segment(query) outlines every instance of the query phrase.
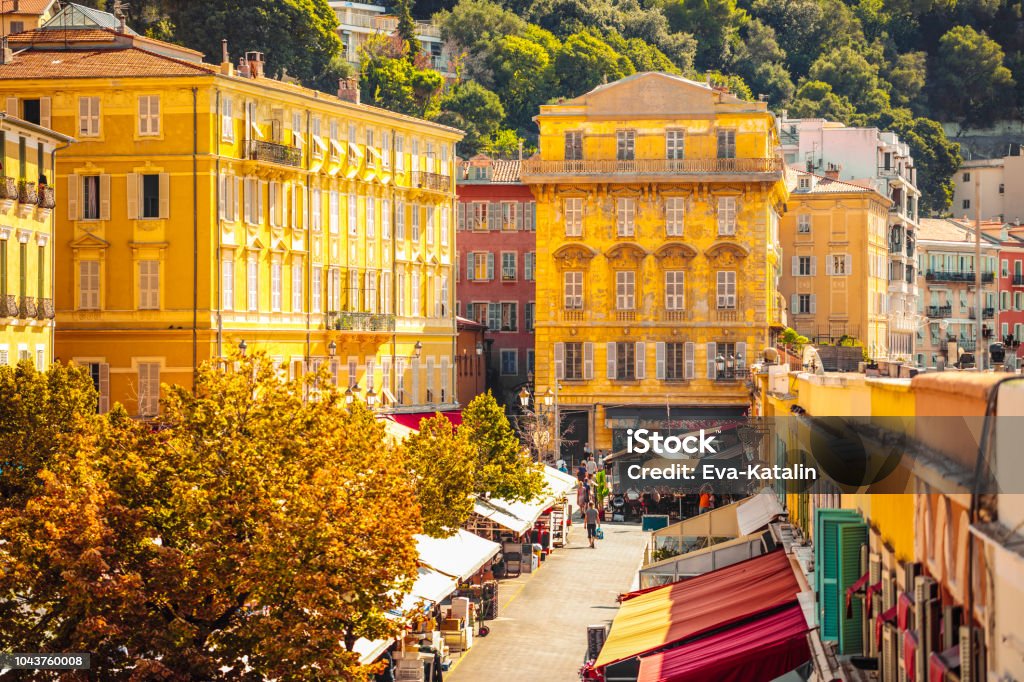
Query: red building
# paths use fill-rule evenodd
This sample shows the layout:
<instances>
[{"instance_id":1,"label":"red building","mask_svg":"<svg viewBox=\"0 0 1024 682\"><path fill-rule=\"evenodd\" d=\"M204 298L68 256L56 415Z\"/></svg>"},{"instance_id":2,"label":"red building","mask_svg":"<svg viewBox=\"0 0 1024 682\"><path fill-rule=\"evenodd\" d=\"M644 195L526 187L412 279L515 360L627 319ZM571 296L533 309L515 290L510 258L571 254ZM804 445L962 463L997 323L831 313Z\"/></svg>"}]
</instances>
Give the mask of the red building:
<instances>
[{"instance_id":1,"label":"red building","mask_svg":"<svg viewBox=\"0 0 1024 682\"><path fill-rule=\"evenodd\" d=\"M488 343L485 337L487 327L471 320L457 316L457 343L455 360L457 380L457 399L463 407L469 404L476 396L486 392L487 366L486 350Z\"/></svg>"},{"instance_id":2,"label":"red building","mask_svg":"<svg viewBox=\"0 0 1024 682\"><path fill-rule=\"evenodd\" d=\"M1022 346L1024 339L1024 226L1009 224L991 228L983 228L987 234L1000 239L1000 246L998 278L998 299L999 305L997 326L998 340L1007 345L1007 350L1013 349L1019 357L1024 357Z\"/></svg>"},{"instance_id":3,"label":"red building","mask_svg":"<svg viewBox=\"0 0 1024 682\"><path fill-rule=\"evenodd\" d=\"M479 154L463 163L457 178L459 204L456 243L457 257L456 314L487 326L489 369L488 385L497 399L507 405L515 405L515 395L523 384L530 380L534 365L534 330L536 250L535 203L528 187L520 182L520 161L498 160Z\"/></svg>"}]
</instances>

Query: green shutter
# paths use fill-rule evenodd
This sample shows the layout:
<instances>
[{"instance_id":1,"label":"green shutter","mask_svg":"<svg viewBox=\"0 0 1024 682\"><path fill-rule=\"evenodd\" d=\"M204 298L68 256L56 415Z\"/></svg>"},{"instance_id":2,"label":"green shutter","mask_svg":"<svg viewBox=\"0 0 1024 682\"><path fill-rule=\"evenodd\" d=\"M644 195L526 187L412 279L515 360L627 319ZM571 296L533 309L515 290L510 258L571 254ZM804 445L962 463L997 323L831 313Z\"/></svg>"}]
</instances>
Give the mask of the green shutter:
<instances>
[{"instance_id":1,"label":"green shutter","mask_svg":"<svg viewBox=\"0 0 1024 682\"><path fill-rule=\"evenodd\" d=\"M839 636L840 597L839 592L839 525L846 523L862 523L857 511L845 509L816 509L814 541L815 555L815 588L818 604L818 621L822 639L828 641L837 641Z\"/></svg>"},{"instance_id":2,"label":"green shutter","mask_svg":"<svg viewBox=\"0 0 1024 682\"><path fill-rule=\"evenodd\" d=\"M868 542L866 523L858 523L844 523L838 526L838 551L839 621L838 635L839 651L841 655L861 654L863 650L863 643L861 599L855 597L852 602L852 618L846 618L846 591L862 576L861 563L861 547Z\"/></svg>"}]
</instances>

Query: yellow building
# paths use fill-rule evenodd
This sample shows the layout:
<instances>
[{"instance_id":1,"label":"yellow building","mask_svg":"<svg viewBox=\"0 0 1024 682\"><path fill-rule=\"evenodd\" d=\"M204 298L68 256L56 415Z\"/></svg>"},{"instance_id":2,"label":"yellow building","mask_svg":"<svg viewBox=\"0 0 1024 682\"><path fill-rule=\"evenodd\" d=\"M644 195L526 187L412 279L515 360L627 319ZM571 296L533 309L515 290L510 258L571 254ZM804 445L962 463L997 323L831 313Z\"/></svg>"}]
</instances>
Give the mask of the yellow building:
<instances>
[{"instance_id":1,"label":"yellow building","mask_svg":"<svg viewBox=\"0 0 1024 682\"><path fill-rule=\"evenodd\" d=\"M47 183L54 175L55 150L70 143L70 138L4 112L0 117L0 265L0 366L14 365L21 360L32 360L38 369L45 369L53 359L54 308L53 295L54 287L53 236L55 189Z\"/></svg>"},{"instance_id":2,"label":"yellow building","mask_svg":"<svg viewBox=\"0 0 1024 682\"><path fill-rule=\"evenodd\" d=\"M62 154L56 185L62 199L57 211L57 355L90 365L104 404L119 400L133 413L146 416L158 413L160 382L188 385L198 362L226 355L240 345L265 351L295 376L329 362L339 382L381 395L387 408L413 411L454 405L453 347L454 149L460 131L360 104L352 83L343 82L337 97L264 77L262 55L251 52L237 64L207 65L198 53L103 25L64 28L60 14L41 29L12 38L18 51L12 62L0 66L0 93L17 107L46 110L56 130L72 133L82 142Z\"/></svg>"},{"instance_id":3,"label":"yellow building","mask_svg":"<svg viewBox=\"0 0 1024 682\"><path fill-rule=\"evenodd\" d=\"M783 271L780 289L789 305L788 324L814 343L838 343L843 336L859 341L874 359L887 347L888 327L886 305L889 270L886 231L890 201L871 188L799 171L788 171L790 194L786 212L780 220L780 235L783 251L789 262Z\"/></svg>"},{"instance_id":4,"label":"yellow building","mask_svg":"<svg viewBox=\"0 0 1024 682\"><path fill-rule=\"evenodd\" d=\"M0 0L0 35L7 36L12 34L37 28L52 17L58 6L58 0ZM90 11L86 7L84 11Z\"/></svg>"},{"instance_id":5,"label":"yellow building","mask_svg":"<svg viewBox=\"0 0 1024 682\"><path fill-rule=\"evenodd\" d=\"M782 305L776 289L779 274L778 221L787 194L774 119L764 103L743 101L726 92L676 76L658 73L640 73L598 88L576 99L540 107L540 157L524 162L522 176L537 198L536 386L541 393L559 377L558 402L564 423L572 423L577 450L562 453L575 456L584 444L604 452L621 450L630 427L665 428L667 421L696 416L736 416L749 409L746 366L768 341L770 329L781 325Z\"/></svg>"}]
</instances>

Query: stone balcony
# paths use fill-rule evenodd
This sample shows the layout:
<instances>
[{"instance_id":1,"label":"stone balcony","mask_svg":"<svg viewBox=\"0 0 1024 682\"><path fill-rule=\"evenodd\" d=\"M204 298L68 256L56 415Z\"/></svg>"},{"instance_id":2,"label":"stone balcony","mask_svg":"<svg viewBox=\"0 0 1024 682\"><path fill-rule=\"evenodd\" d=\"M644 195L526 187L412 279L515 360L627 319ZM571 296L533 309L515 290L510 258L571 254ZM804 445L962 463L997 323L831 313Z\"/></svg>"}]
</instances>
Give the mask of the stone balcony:
<instances>
[{"instance_id":1,"label":"stone balcony","mask_svg":"<svg viewBox=\"0 0 1024 682\"><path fill-rule=\"evenodd\" d=\"M680 176L691 176L705 180L737 180L742 181L779 179L783 174L784 164L781 158L713 158L709 159L646 159L624 160L606 159L584 160L554 160L532 159L523 161L521 175L524 182L529 183L565 181L570 180L583 182L621 182L628 178L629 182L661 181Z\"/></svg>"}]
</instances>

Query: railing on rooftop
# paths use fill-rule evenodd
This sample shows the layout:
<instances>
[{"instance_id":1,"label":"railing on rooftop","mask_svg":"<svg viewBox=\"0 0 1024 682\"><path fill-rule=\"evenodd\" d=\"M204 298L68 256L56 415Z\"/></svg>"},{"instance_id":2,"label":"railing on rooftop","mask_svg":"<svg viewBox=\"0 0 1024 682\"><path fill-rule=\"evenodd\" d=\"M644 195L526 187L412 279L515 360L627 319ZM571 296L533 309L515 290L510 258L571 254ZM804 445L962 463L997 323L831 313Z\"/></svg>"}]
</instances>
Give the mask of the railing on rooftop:
<instances>
[{"instance_id":1,"label":"railing on rooftop","mask_svg":"<svg viewBox=\"0 0 1024 682\"><path fill-rule=\"evenodd\" d=\"M961 271L945 271L927 270L926 277L926 281L943 282L957 282L972 283L976 281L976 277L975 272L963 270ZM982 273L981 278L983 283L990 283L994 281L994 273L993 272Z\"/></svg>"},{"instance_id":2,"label":"railing on rooftop","mask_svg":"<svg viewBox=\"0 0 1024 682\"><path fill-rule=\"evenodd\" d=\"M625 160L606 159L586 160L554 160L532 159L525 160L522 165L522 175L596 175L619 174L674 174L743 173L779 173L784 169L782 158L717 158L715 159L647 159Z\"/></svg>"},{"instance_id":3,"label":"railing on rooftop","mask_svg":"<svg viewBox=\"0 0 1024 682\"><path fill-rule=\"evenodd\" d=\"M393 332L395 328L395 316L391 314L385 314L362 312L337 311L326 313L325 326L330 329L345 331L384 332Z\"/></svg>"}]
</instances>

